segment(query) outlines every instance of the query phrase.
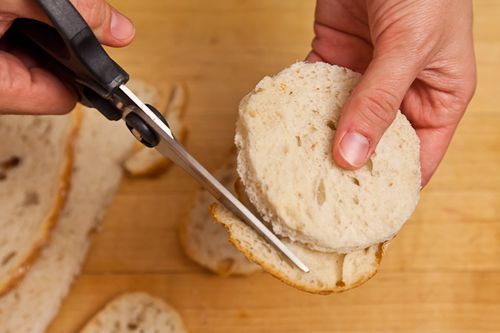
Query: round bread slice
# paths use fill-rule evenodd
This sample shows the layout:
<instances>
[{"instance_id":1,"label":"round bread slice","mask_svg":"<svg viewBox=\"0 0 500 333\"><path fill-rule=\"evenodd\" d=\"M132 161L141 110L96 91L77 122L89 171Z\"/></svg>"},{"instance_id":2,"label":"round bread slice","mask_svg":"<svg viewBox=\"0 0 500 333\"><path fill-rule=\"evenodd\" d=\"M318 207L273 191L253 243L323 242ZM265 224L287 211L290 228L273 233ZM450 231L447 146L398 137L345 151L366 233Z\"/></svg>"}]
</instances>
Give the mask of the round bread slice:
<instances>
[{"instance_id":1,"label":"round bread slice","mask_svg":"<svg viewBox=\"0 0 500 333\"><path fill-rule=\"evenodd\" d=\"M117 333L139 332L172 333L186 333L187 331L180 316L176 310L162 300L142 292L134 292L121 295L110 302L86 324L86 325L79 333L108 333L112 332Z\"/></svg>"},{"instance_id":2,"label":"round bread slice","mask_svg":"<svg viewBox=\"0 0 500 333\"><path fill-rule=\"evenodd\" d=\"M204 190L200 190L196 196L192 207L186 219L182 221L179 231L182 246L186 254L193 260L202 266L219 275L225 276L232 275L248 275L261 270L261 267L251 262L228 242L228 234L225 228L219 224L214 223L210 215L209 206L216 201L211 194ZM223 185L229 188L234 184L237 178L235 157L235 153L233 152L226 163L214 173L215 177L220 180Z\"/></svg>"},{"instance_id":3,"label":"round bread slice","mask_svg":"<svg viewBox=\"0 0 500 333\"><path fill-rule=\"evenodd\" d=\"M266 77L257 84L256 88L243 99L240 105L235 140L238 150L237 169L249 198L266 222L271 223L275 233L319 251L345 253L365 248L392 239L412 213L418 201L420 188L419 141L414 130L406 118L399 111L393 123L382 138L369 162L362 168L356 171L344 170L334 165L331 145L342 106L359 80L360 75L347 69L324 63L309 63L299 62L271 77Z\"/></svg>"},{"instance_id":4,"label":"round bread slice","mask_svg":"<svg viewBox=\"0 0 500 333\"><path fill-rule=\"evenodd\" d=\"M252 229L219 204L215 203L211 206L212 216L215 221L223 225L229 233L229 241L250 260L260 265L264 270L280 280L298 289L312 293L325 294L341 292L361 285L374 275L378 268L387 243L373 245L367 248L346 254L319 252L282 238L283 243L310 268L310 273L305 273L298 268L292 265L278 252Z\"/></svg>"},{"instance_id":5,"label":"round bread slice","mask_svg":"<svg viewBox=\"0 0 500 333\"><path fill-rule=\"evenodd\" d=\"M81 115L78 111L64 116L32 116L4 115L0 116L0 180L0 295L6 293L22 279L49 239L51 231L58 220L66 199L73 167L74 146L81 121Z\"/></svg>"}]
</instances>

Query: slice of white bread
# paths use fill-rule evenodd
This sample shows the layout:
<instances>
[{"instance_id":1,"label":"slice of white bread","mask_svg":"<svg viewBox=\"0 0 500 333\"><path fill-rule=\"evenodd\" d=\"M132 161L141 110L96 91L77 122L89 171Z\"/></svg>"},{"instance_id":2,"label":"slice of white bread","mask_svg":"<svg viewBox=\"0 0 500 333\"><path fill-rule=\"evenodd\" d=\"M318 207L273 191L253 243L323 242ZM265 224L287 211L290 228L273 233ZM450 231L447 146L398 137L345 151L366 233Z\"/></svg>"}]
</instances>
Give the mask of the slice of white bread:
<instances>
[{"instance_id":1,"label":"slice of white bread","mask_svg":"<svg viewBox=\"0 0 500 333\"><path fill-rule=\"evenodd\" d=\"M111 301L87 323L80 333L126 333L130 332L145 333L183 333L187 332L180 316L175 309L160 299L143 292L134 292L121 295Z\"/></svg>"},{"instance_id":2,"label":"slice of white bread","mask_svg":"<svg viewBox=\"0 0 500 333\"><path fill-rule=\"evenodd\" d=\"M296 267L291 265L286 259L252 229L219 204L215 203L211 208L213 217L215 221L224 225L229 233L229 241L249 259L258 264L267 272L284 282L298 289L312 293L325 294L344 291L360 285L365 282L376 273L387 244L373 245L365 249L355 251L347 254L335 253L327 253L315 251L282 238L283 243L310 268L310 273L305 273Z\"/></svg>"},{"instance_id":3,"label":"slice of white bread","mask_svg":"<svg viewBox=\"0 0 500 333\"><path fill-rule=\"evenodd\" d=\"M194 261L213 272L222 276L235 275L247 275L261 270L261 267L251 262L228 242L228 234L225 228L219 224L214 223L210 215L209 206L216 201L211 194L204 190L200 190L196 195L192 206L187 217L182 222L179 229L180 240L185 253ZM219 169L214 172L215 177L227 188L231 189L237 178L236 170L235 153L233 152L225 163Z\"/></svg>"},{"instance_id":4,"label":"slice of white bread","mask_svg":"<svg viewBox=\"0 0 500 333\"><path fill-rule=\"evenodd\" d=\"M0 115L0 280L0 295L8 291L19 282L39 254L40 250L49 238L51 230L58 219L66 198L73 161L74 142L80 125L80 116L76 113L67 117L48 116L32 116Z\"/></svg>"},{"instance_id":5,"label":"slice of white bread","mask_svg":"<svg viewBox=\"0 0 500 333\"><path fill-rule=\"evenodd\" d=\"M83 121L76 145L75 165L67 201L59 220L51 235L51 240L20 284L0 299L0 332L33 333L42 333L57 313L62 301L69 291L72 281L79 272L89 246L88 234L105 214L106 208L119 184L122 173L121 165L127 156L135 140L123 123L108 121L94 109L84 109Z\"/></svg>"},{"instance_id":6,"label":"slice of white bread","mask_svg":"<svg viewBox=\"0 0 500 333\"><path fill-rule=\"evenodd\" d=\"M164 115L170 128L177 139L182 142L185 140L187 132L183 120L188 101L187 87L181 83L175 83L171 90L167 105L163 106L163 102L164 98L159 94L149 94L150 103L157 107L158 111ZM133 177L144 177L155 176L162 173L171 165L171 161L167 159L154 149L149 148L142 146L136 151L125 161L124 166L126 173ZM148 87L136 87L137 83L131 88L136 88L139 92L144 90Z\"/></svg>"},{"instance_id":7,"label":"slice of white bread","mask_svg":"<svg viewBox=\"0 0 500 333\"><path fill-rule=\"evenodd\" d=\"M309 63L299 62L285 69L273 77L266 77L257 84L256 88L243 99L240 105L235 140L238 150L238 171L250 200L266 222L271 223L274 231L278 234L317 250L344 253L362 249L391 239L411 215L418 201L420 188L419 141L414 130L406 118L399 111L394 122L385 133L368 164L357 171L346 171L336 166L333 162L331 145L342 106L359 80L360 75L347 69L324 63Z\"/></svg>"}]
</instances>

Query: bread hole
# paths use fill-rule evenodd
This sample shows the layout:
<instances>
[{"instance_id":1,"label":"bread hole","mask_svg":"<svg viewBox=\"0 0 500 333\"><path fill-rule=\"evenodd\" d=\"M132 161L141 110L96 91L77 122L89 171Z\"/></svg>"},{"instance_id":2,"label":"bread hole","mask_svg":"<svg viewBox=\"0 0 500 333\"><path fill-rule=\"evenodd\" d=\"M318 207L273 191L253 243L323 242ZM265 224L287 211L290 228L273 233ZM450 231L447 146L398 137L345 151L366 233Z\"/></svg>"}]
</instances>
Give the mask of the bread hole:
<instances>
[{"instance_id":1,"label":"bread hole","mask_svg":"<svg viewBox=\"0 0 500 333\"><path fill-rule=\"evenodd\" d=\"M1 262L1 266L4 266L15 257L16 253L15 251L11 251L5 256L3 258Z\"/></svg>"},{"instance_id":2,"label":"bread hole","mask_svg":"<svg viewBox=\"0 0 500 333\"><path fill-rule=\"evenodd\" d=\"M350 177L352 182L357 186L360 186L360 183L358 178L354 177Z\"/></svg>"},{"instance_id":3,"label":"bread hole","mask_svg":"<svg viewBox=\"0 0 500 333\"><path fill-rule=\"evenodd\" d=\"M381 263L380 262L382 259L383 254L384 250L384 244L387 244L385 243L380 243L377 249L377 251L375 255L376 255L377 261L377 262Z\"/></svg>"},{"instance_id":4,"label":"bread hole","mask_svg":"<svg viewBox=\"0 0 500 333\"><path fill-rule=\"evenodd\" d=\"M136 323L128 323L127 325L127 329L131 331L137 330L136 329L140 326Z\"/></svg>"},{"instance_id":5,"label":"bread hole","mask_svg":"<svg viewBox=\"0 0 500 333\"><path fill-rule=\"evenodd\" d=\"M0 162L0 168L6 171L7 170L12 169L20 165L21 161L21 158L15 155L5 160Z\"/></svg>"},{"instance_id":6,"label":"bread hole","mask_svg":"<svg viewBox=\"0 0 500 333\"><path fill-rule=\"evenodd\" d=\"M7 172L8 171L19 166L21 162L21 158L17 156L14 155L5 160L1 161L0 162L0 181L6 180L8 175Z\"/></svg>"},{"instance_id":7,"label":"bread hole","mask_svg":"<svg viewBox=\"0 0 500 333\"><path fill-rule=\"evenodd\" d=\"M24 206L28 206L35 205L39 204L40 200L39 199L39 195L37 192L33 191L29 191L25 193L25 196L23 204Z\"/></svg>"},{"instance_id":8,"label":"bread hole","mask_svg":"<svg viewBox=\"0 0 500 333\"><path fill-rule=\"evenodd\" d=\"M356 194L353 198L353 203L357 205L359 205L359 199L357 195Z\"/></svg>"},{"instance_id":9,"label":"bread hole","mask_svg":"<svg viewBox=\"0 0 500 333\"><path fill-rule=\"evenodd\" d=\"M300 136L295 136L297 145L299 147L303 146L302 145L302 144Z\"/></svg>"},{"instance_id":10,"label":"bread hole","mask_svg":"<svg viewBox=\"0 0 500 333\"><path fill-rule=\"evenodd\" d=\"M289 151L289 149L288 145L286 145L283 147L283 151L285 155L287 155Z\"/></svg>"},{"instance_id":11,"label":"bread hole","mask_svg":"<svg viewBox=\"0 0 500 333\"><path fill-rule=\"evenodd\" d=\"M345 287L345 282L344 282L341 280L340 280L336 282L336 286L339 287Z\"/></svg>"},{"instance_id":12,"label":"bread hole","mask_svg":"<svg viewBox=\"0 0 500 333\"><path fill-rule=\"evenodd\" d=\"M344 274L344 263L346 255L347 254L339 254L339 257L337 261L336 260L338 275L338 279L336 283L336 286L342 287L345 286L344 282L342 281Z\"/></svg>"},{"instance_id":13,"label":"bread hole","mask_svg":"<svg viewBox=\"0 0 500 333\"><path fill-rule=\"evenodd\" d=\"M317 189L317 194L316 196L317 202L320 206L324 203L326 199L325 186L323 180L320 180L320 182Z\"/></svg>"},{"instance_id":14,"label":"bread hole","mask_svg":"<svg viewBox=\"0 0 500 333\"><path fill-rule=\"evenodd\" d=\"M365 248L364 247L364 251L363 249L365 255L368 254L369 251L369 247Z\"/></svg>"},{"instance_id":15,"label":"bread hole","mask_svg":"<svg viewBox=\"0 0 500 333\"><path fill-rule=\"evenodd\" d=\"M372 173L373 169L373 162L371 158L370 158L365 165L366 165L367 170L371 173Z\"/></svg>"},{"instance_id":16,"label":"bread hole","mask_svg":"<svg viewBox=\"0 0 500 333\"><path fill-rule=\"evenodd\" d=\"M335 122L331 120L328 120L326 124L332 131L335 131L337 129L336 126Z\"/></svg>"}]
</instances>

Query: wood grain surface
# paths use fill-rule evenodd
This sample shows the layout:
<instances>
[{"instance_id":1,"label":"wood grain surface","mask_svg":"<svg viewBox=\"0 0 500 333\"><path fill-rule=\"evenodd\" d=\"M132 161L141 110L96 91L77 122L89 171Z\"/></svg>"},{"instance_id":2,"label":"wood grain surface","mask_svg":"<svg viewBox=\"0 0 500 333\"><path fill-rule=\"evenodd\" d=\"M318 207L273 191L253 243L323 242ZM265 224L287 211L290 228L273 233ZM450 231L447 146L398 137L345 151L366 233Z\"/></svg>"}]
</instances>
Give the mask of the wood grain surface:
<instances>
[{"instance_id":1,"label":"wood grain surface","mask_svg":"<svg viewBox=\"0 0 500 333\"><path fill-rule=\"evenodd\" d=\"M74 332L113 296L126 291L143 290L163 298L179 310L190 332L441 332L500 332L500 0L476 0L475 4L475 34L479 81L476 95L438 172L424 191L417 211L401 233L391 244L378 274L362 287L339 295L317 296L297 291L262 273L245 278L222 278L214 276L187 259L181 250L177 236L177 225L186 213L197 185L177 167L155 180L125 180L98 232L92 236L92 247L81 276L77 279L58 316L49 329L49 333ZM110 51L132 76L161 86L177 81L186 81L190 91L189 107L186 115L189 131L187 148L211 170L222 162L231 146L238 102L264 75L274 73L306 55L312 38L313 1L247 0L204 1L200 0L114 0L114 4L133 19L137 28L137 38L129 48Z\"/></svg>"}]
</instances>

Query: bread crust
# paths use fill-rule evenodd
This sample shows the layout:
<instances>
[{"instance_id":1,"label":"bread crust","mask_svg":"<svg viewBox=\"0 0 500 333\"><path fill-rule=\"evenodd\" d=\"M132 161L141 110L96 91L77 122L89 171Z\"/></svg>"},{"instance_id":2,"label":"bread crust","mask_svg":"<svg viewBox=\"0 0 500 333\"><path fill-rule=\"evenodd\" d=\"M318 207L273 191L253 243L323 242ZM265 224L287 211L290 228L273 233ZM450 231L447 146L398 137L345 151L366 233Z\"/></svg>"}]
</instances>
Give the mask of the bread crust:
<instances>
[{"instance_id":1,"label":"bread crust","mask_svg":"<svg viewBox=\"0 0 500 333\"><path fill-rule=\"evenodd\" d=\"M75 109L72 114L71 128L68 134L68 139L66 143L64 158L61 168L57 194L54 199L52 207L45 217L45 221L41 226L38 239L29 252L25 253L19 265L6 274L0 281L0 297L12 290L22 279L26 274L39 255L44 246L49 242L51 232L58 221L66 201L70 187L71 177L73 170L75 150L75 146L82 121L82 114L81 110Z\"/></svg>"},{"instance_id":2,"label":"bread crust","mask_svg":"<svg viewBox=\"0 0 500 333\"><path fill-rule=\"evenodd\" d=\"M215 222L222 224L228 232L228 238L231 243L251 261L259 265L267 272L279 280L297 289L314 294L327 295L333 293L339 293L359 286L367 281L375 275L381 262L384 252L388 245L388 242L378 244L376 255L376 264L373 270L372 270L355 281L348 284L342 283L338 283L332 288L323 289L317 288L312 288L297 281L295 281L286 276L282 273L274 268L264 260L262 260L256 256L244 246L242 244L238 238L234 237L229 226L222 222L221 221L221 217L217 213L218 205L213 203L210 207L211 214Z\"/></svg>"}]
</instances>

